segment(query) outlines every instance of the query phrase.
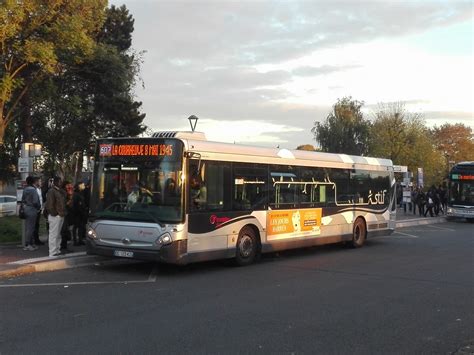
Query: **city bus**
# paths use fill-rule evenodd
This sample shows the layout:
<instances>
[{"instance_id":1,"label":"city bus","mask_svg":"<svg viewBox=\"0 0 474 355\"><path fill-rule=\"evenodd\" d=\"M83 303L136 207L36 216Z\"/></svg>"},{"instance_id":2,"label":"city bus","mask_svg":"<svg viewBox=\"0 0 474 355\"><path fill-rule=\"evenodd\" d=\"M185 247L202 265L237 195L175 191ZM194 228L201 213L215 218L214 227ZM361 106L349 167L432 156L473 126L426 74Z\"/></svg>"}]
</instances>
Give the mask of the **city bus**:
<instances>
[{"instance_id":1,"label":"city bus","mask_svg":"<svg viewBox=\"0 0 474 355\"><path fill-rule=\"evenodd\" d=\"M341 242L357 248L363 245L367 237L390 234L394 230L396 209L395 179L391 160L309 151L259 147L208 141L202 132L159 132L148 138L106 138L97 141L91 190L91 207L87 235L87 252L91 254L182 264L215 259L233 258L238 265L247 265L257 260L262 253Z\"/></svg>"},{"instance_id":2,"label":"city bus","mask_svg":"<svg viewBox=\"0 0 474 355\"><path fill-rule=\"evenodd\" d=\"M448 218L453 218L457 217L466 218L469 222L474 222L474 162L462 162L454 165L449 174L448 200L447 215Z\"/></svg>"}]
</instances>

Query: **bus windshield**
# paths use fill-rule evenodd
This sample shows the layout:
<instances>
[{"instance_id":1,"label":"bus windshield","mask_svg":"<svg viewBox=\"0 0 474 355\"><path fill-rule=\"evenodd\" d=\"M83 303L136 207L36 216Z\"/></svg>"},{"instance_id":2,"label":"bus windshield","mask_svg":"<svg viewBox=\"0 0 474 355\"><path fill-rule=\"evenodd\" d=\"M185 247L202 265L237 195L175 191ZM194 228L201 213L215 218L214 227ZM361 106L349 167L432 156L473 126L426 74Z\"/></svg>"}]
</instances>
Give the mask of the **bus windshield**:
<instances>
[{"instance_id":1,"label":"bus windshield","mask_svg":"<svg viewBox=\"0 0 474 355\"><path fill-rule=\"evenodd\" d=\"M450 183L449 190L449 196L448 205L452 206L456 205L461 206L474 206L474 162L463 162L458 164L453 167L450 173L449 179Z\"/></svg>"},{"instance_id":2,"label":"bus windshield","mask_svg":"<svg viewBox=\"0 0 474 355\"><path fill-rule=\"evenodd\" d=\"M449 204L452 205L457 205L474 206L474 180L468 181L451 181Z\"/></svg>"},{"instance_id":3,"label":"bus windshield","mask_svg":"<svg viewBox=\"0 0 474 355\"><path fill-rule=\"evenodd\" d=\"M92 218L101 218L119 220L154 222L159 224L168 223L179 223L183 221L183 195L182 166L181 155L169 147L169 155L161 157L157 156L139 156L131 155L141 149L131 145L120 144L128 149L117 150L117 156L100 154L96 157L91 198L91 208ZM125 153L119 157L118 152ZM114 144L107 144L107 148L112 145Z\"/></svg>"}]
</instances>

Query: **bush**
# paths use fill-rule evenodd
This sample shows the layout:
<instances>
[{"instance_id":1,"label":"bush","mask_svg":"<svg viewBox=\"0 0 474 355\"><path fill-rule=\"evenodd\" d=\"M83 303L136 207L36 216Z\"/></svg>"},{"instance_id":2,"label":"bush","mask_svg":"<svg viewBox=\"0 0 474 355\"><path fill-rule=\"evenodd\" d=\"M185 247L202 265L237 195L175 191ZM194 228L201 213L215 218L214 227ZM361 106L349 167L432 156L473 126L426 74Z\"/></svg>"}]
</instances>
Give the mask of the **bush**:
<instances>
[{"instance_id":1,"label":"bush","mask_svg":"<svg viewBox=\"0 0 474 355\"><path fill-rule=\"evenodd\" d=\"M4 217L0 217L0 243L17 242L21 242L22 232L22 221L16 216L8 216Z\"/></svg>"}]
</instances>

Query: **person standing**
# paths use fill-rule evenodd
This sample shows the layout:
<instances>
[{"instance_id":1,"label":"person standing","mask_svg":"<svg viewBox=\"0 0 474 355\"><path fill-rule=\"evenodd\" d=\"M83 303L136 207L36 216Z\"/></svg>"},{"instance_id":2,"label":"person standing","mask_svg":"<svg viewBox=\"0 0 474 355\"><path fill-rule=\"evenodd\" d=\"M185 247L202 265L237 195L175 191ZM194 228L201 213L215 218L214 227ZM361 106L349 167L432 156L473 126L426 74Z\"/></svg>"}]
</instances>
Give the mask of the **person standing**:
<instances>
[{"instance_id":1,"label":"person standing","mask_svg":"<svg viewBox=\"0 0 474 355\"><path fill-rule=\"evenodd\" d=\"M73 251L68 248L68 241L71 240L72 231L74 223L74 218L72 210L74 188L71 182L66 180L63 184L61 192L63 193L65 201L65 217L61 231L61 239L60 250L64 253L68 253Z\"/></svg>"},{"instance_id":2,"label":"person standing","mask_svg":"<svg viewBox=\"0 0 474 355\"><path fill-rule=\"evenodd\" d=\"M27 186L23 191L22 202L24 206L25 216L25 233L26 245L24 246L24 250L31 251L37 250L39 248L35 245L34 238L34 233L36 221L41 208L41 204L36 188L38 185L39 177L28 176L26 180Z\"/></svg>"},{"instance_id":3,"label":"person standing","mask_svg":"<svg viewBox=\"0 0 474 355\"><path fill-rule=\"evenodd\" d=\"M84 241L86 232L87 214L84 195L85 185L82 181L81 183L76 184L74 191L73 197L72 208L73 222L74 220L73 230L72 230L74 246L85 245Z\"/></svg>"},{"instance_id":4,"label":"person standing","mask_svg":"<svg viewBox=\"0 0 474 355\"><path fill-rule=\"evenodd\" d=\"M423 217L424 215L424 209L426 201L425 200L425 195L421 187L420 186L417 196L417 203L420 217Z\"/></svg>"},{"instance_id":5,"label":"person standing","mask_svg":"<svg viewBox=\"0 0 474 355\"><path fill-rule=\"evenodd\" d=\"M34 230L34 240L36 245L44 245L44 241L43 243L39 238L39 228L42 212L44 207L42 191L41 186L42 182L41 178L38 178L34 185L38 194L40 203L40 209L38 212Z\"/></svg>"},{"instance_id":6,"label":"person standing","mask_svg":"<svg viewBox=\"0 0 474 355\"><path fill-rule=\"evenodd\" d=\"M57 176L53 178L53 186L49 190L46 197L46 209L48 214L49 230L49 257L55 257L60 255L61 229L64 221L65 211L65 199L64 194L61 192L60 187L63 180Z\"/></svg>"}]
</instances>

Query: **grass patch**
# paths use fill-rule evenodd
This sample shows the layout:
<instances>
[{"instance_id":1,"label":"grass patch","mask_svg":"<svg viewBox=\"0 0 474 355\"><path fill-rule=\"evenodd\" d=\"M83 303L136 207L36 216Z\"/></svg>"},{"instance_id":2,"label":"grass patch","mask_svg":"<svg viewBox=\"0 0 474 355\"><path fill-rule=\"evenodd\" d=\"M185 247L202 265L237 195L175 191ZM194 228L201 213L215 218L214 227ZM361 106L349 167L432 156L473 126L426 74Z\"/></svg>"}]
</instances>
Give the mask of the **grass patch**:
<instances>
[{"instance_id":1,"label":"grass patch","mask_svg":"<svg viewBox=\"0 0 474 355\"><path fill-rule=\"evenodd\" d=\"M0 218L0 243L17 242L21 242L22 224L22 220L15 216L6 216Z\"/></svg>"},{"instance_id":2,"label":"grass patch","mask_svg":"<svg viewBox=\"0 0 474 355\"><path fill-rule=\"evenodd\" d=\"M21 243L22 235L22 220L17 216L7 216L3 217L0 217L0 244L5 243L9 243L16 242ZM41 216L40 222L40 226L39 235L41 236L46 234L46 223L45 219Z\"/></svg>"}]
</instances>

